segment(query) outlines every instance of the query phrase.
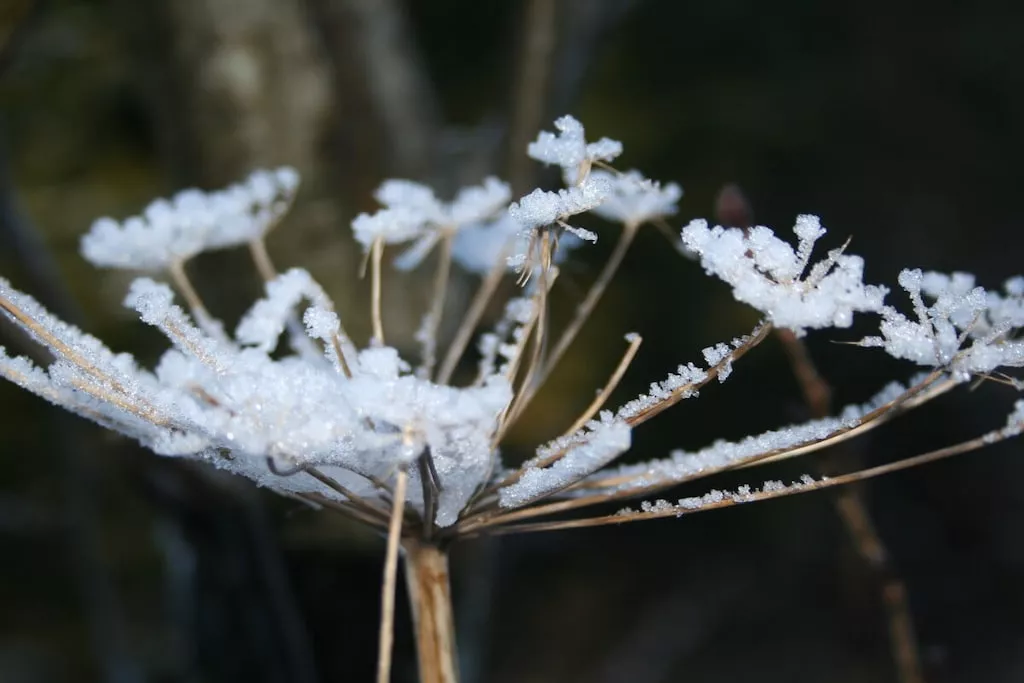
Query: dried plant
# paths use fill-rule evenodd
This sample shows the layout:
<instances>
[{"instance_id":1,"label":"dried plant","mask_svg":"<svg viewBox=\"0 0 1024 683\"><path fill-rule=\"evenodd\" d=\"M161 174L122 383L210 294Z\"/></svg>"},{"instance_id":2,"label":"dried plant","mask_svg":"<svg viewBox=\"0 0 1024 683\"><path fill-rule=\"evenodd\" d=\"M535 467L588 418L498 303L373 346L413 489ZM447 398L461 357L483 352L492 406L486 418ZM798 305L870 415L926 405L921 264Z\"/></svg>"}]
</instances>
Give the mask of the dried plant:
<instances>
[{"instance_id":1,"label":"dried plant","mask_svg":"<svg viewBox=\"0 0 1024 683\"><path fill-rule=\"evenodd\" d=\"M797 217L795 248L764 227L722 228L695 220L670 239L699 259L706 272L731 284L736 299L761 311L764 320L749 334L704 348L702 362L681 365L646 393L612 410L605 405L640 348L640 336L627 334L623 357L591 404L557 439L540 446L528 461L511 469L499 459L502 439L531 403L592 312L642 225L666 227L682 191L609 166L623 147L613 139L587 143L581 124L567 115L528 146L530 157L562 168L565 190L536 190L512 203L509 187L494 178L463 190L447 204L426 187L409 181L387 180L376 193L383 209L352 221L355 238L365 249L371 284L372 339L360 348L348 335L327 294L301 268L278 273L264 245L265 234L283 219L299 185L294 170L258 171L242 184L217 192L185 191L126 220L99 219L81 242L84 256L98 266L162 272L175 288L144 276L134 280L125 303L173 343L152 372L50 314L29 297L0 280L0 309L55 356L46 370L0 351L0 374L50 401L137 440L160 455L199 459L288 496L360 521L387 536L377 681L389 681L397 566L404 557L417 637L421 679L426 683L458 680L446 552L454 541L467 536L575 528L671 517L843 485L980 448L1016 435L1024 424L1024 401L1018 401L1003 424L974 439L871 468L790 482L772 481L675 500L650 498L690 480L810 454L859 435L967 382L990 378L1020 390L1021 384L1000 369L1024 365L1024 343L1016 337L1024 321L1024 278L1009 279L1002 294L976 287L973 276L904 270L898 279L912 306L912 318L885 302L887 288L863 283L863 260L838 248L815 261L811 252L825 232L816 216ZM856 313L878 316L878 335L855 341L926 368L906 384L891 383L869 401L812 421L647 462L612 466L630 448L632 430L711 384L726 381L736 364L776 328L795 340L810 330L849 328ZM185 262L203 250L247 246L267 289L230 336L208 312L186 273ZM416 337L421 349L415 369L386 341L381 308L386 246L408 244L394 262L401 269L414 269L436 250L435 290ZM563 258L597 234L572 225L573 217L590 211L621 227L616 248L566 326L553 330L547 304ZM452 264L483 276L478 291L443 350L438 343ZM470 381L451 383L502 281L511 272L522 288L492 329L477 336L478 370ZM596 505L646 498L638 507L594 516L552 516L584 512ZM176 289L190 312L174 304ZM277 351L283 335L291 352Z\"/></svg>"}]
</instances>

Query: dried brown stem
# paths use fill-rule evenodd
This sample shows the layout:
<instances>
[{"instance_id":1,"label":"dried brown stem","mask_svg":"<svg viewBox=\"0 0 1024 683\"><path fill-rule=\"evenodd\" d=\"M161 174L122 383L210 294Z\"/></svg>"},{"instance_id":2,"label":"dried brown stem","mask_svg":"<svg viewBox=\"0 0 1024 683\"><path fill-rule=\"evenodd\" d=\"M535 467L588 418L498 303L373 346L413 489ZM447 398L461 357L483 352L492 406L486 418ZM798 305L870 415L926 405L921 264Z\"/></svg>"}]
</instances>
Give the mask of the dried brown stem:
<instances>
[{"instance_id":1,"label":"dried brown stem","mask_svg":"<svg viewBox=\"0 0 1024 683\"><path fill-rule=\"evenodd\" d=\"M454 623L449 577L448 557L445 550L435 545L422 543L411 538L403 542L407 585L413 616L419 666L420 683L457 683L458 677Z\"/></svg>"},{"instance_id":2,"label":"dried brown stem","mask_svg":"<svg viewBox=\"0 0 1024 683\"><path fill-rule=\"evenodd\" d=\"M1017 435L1017 431L997 430L967 441L906 459L821 480L801 486L778 490L758 491L739 499L726 496L721 501L687 509L674 507L670 509L607 515L598 517L506 526L491 530L487 533L499 534L557 530L620 524L660 518L676 517L743 504L758 502L841 486L863 481L887 474L919 466L982 448Z\"/></svg>"},{"instance_id":3,"label":"dried brown stem","mask_svg":"<svg viewBox=\"0 0 1024 683\"><path fill-rule=\"evenodd\" d=\"M398 554L401 534L408 476L404 470L399 470L396 475L395 490L388 532L381 600L381 618L380 623L377 676L376 683L389 683L390 677L394 631L394 615Z\"/></svg>"},{"instance_id":4,"label":"dried brown stem","mask_svg":"<svg viewBox=\"0 0 1024 683\"><path fill-rule=\"evenodd\" d=\"M455 369L490 301L497 289L506 270L505 258L507 250L499 256L498 261L481 284L474 297L466 314L463 318L441 365L437 375L436 382L443 385L448 383Z\"/></svg>"},{"instance_id":5,"label":"dried brown stem","mask_svg":"<svg viewBox=\"0 0 1024 683\"><path fill-rule=\"evenodd\" d=\"M378 239L373 242L371 250L371 285L372 289L371 296L371 310L373 334L377 343L381 345L385 343L382 319L382 263L384 244L383 240Z\"/></svg>"},{"instance_id":6,"label":"dried brown stem","mask_svg":"<svg viewBox=\"0 0 1024 683\"><path fill-rule=\"evenodd\" d=\"M266 247L265 239L258 238L249 242L249 246L250 254L260 276L265 282L269 282L277 277L277 272Z\"/></svg>"},{"instance_id":7,"label":"dried brown stem","mask_svg":"<svg viewBox=\"0 0 1024 683\"><path fill-rule=\"evenodd\" d=\"M584 299L577 307L573 317L566 329L562 332L554 346L544 359L543 368L533 385L528 388L530 399L535 394L568 349L594 310L620 266L638 231L638 223L625 224L614 249L598 277L591 287Z\"/></svg>"},{"instance_id":8,"label":"dried brown stem","mask_svg":"<svg viewBox=\"0 0 1024 683\"><path fill-rule=\"evenodd\" d=\"M878 585L887 614L891 648L901 683L923 683L924 679L917 646L917 640L908 602L906 587L891 565L886 547L874 524L861 491L858 487L852 486L838 490L833 497L833 504L840 519L847 530L860 558L870 569ZM818 370L805 343L790 330L780 329L775 332L785 350L813 419L827 417L831 410L831 389ZM821 469L830 468L830 464L839 460L843 453L834 451Z\"/></svg>"},{"instance_id":9,"label":"dried brown stem","mask_svg":"<svg viewBox=\"0 0 1024 683\"><path fill-rule=\"evenodd\" d=\"M428 326L424 333L425 337L423 342L424 354L422 365L424 376L428 378L432 375L436 361L436 348L438 332L441 326L448 289L448 283L452 261L452 252L453 236L452 232L446 232L441 239L441 244L437 267L435 274L430 309L428 313Z\"/></svg>"}]
</instances>

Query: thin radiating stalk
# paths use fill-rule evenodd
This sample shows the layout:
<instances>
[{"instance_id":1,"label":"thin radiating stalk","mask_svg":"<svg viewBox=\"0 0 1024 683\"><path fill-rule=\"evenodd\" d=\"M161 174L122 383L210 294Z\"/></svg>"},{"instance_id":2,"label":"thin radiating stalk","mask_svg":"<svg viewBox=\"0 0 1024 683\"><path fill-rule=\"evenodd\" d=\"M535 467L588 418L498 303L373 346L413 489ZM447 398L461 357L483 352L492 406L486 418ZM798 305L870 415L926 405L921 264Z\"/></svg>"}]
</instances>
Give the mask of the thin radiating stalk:
<instances>
[{"instance_id":1,"label":"thin radiating stalk","mask_svg":"<svg viewBox=\"0 0 1024 683\"><path fill-rule=\"evenodd\" d=\"M205 332L220 341L226 341L226 337L222 329L217 325L213 323L213 318L206 307L197 291L194 287L185 270L183 261L177 260L169 264L168 271L177 289L186 301L196 321Z\"/></svg>"},{"instance_id":2,"label":"thin radiating stalk","mask_svg":"<svg viewBox=\"0 0 1024 683\"><path fill-rule=\"evenodd\" d=\"M613 278L635 238L640 225L627 222L624 226L614 250L584 299L577 307L573 318L544 360L543 368L533 385L527 388L528 400L535 394L568 349L592 313Z\"/></svg>"},{"instance_id":3,"label":"thin radiating stalk","mask_svg":"<svg viewBox=\"0 0 1024 683\"><path fill-rule=\"evenodd\" d=\"M277 272L270 257L264 239L256 239L249 242L249 250L254 263L260 275L263 280L269 282L277 277Z\"/></svg>"},{"instance_id":4,"label":"thin radiating stalk","mask_svg":"<svg viewBox=\"0 0 1024 683\"><path fill-rule=\"evenodd\" d=\"M439 384L447 384L470 341L476 328L506 271L505 259L508 249L502 252L497 262L481 284L471 303L468 311L462 321L440 367L435 381Z\"/></svg>"},{"instance_id":5,"label":"thin radiating stalk","mask_svg":"<svg viewBox=\"0 0 1024 683\"><path fill-rule=\"evenodd\" d=\"M798 487L756 492L740 500L727 496L720 501L688 509L674 507L669 509L627 514L615 514L582 519L507 525L492 529L487 533L496 534L520 533L625 524L644 520L683 516L694 513L758 502L841 486L863 481L887 474L916 467L986 447L1017 435L1014 430L997 430L975 438L923 454L894 462L820 480Z\"/></svg>"},{"instance_id":6,"label":"thin radiating stalk","mask_svg":"<svg viewBox=\"0 0 1024 683\"><path fill-rule=\"evenodd\" d=\"M384 246L383 240L379 239L373 243L371 250L371 277L372 281L371 306L372 324L373 334L377 343L381 345L385 343L382 319L382 262Z\"/></svg>"},{"instance_id":7,"label":"thin radiating stalk","mask_svg":"<svg viewBox=\"0 0 1024 683\"><path fill-rule=\"evenodd\" d=\"M377 683L389 683L390 678L394 632L394 613L398 556L408 476L404 470L399 470L396 475L395 494L388 531L388 537L381 601L381 618L380 622L377 677Z\"/></svg>"},{"instance_id":8,"label":"thin radiating stalk","mask_svg":"<svg viewBox=\"0 0 1024 683\"><path fill-rule=\"evenodd\" d=\"M451 270L453 235L447 232L442 238L437 268L434 280L434 287L430 309L428 313L428 327L424 332L422 369L425 377L429 378L433 373L436 362L436 349L438 332L441 326L448 290L448 283Z\"/></svg>"},{"instance_id":9,"label":"thin radiating stalk","mask_svg":"<svg viewBox=\"0 0 1024 683\"><path fill-rule=\"evenodd\" d=\"M872 572L879 587L888 616L890 644L901 683L923 683L922 670L913 620L911 616L906 586L891 566L887 549L874 524L861 491L855 486L841 488L835 493L833 501L838 516L845 526L861 559ZM782 343L806 401L812 418L825 418L831 411L831 388L819 372L805 343L789 329L777 329L776 335ZM841 451L837 450L829 459L836 460Z\"/></svg>"},{"instance_id":10,"label":"thin radiating stalk","mask_svg":"<svg viewBox=\"0 0 1024 683\"><path fill-rule=\"evenodd\" d=\"M416 637L420 683L457 683L458 677L453 610L452 606L447 552L438 546L408 539L403 543L407 583Z\"/></svg>"}]
</instances>

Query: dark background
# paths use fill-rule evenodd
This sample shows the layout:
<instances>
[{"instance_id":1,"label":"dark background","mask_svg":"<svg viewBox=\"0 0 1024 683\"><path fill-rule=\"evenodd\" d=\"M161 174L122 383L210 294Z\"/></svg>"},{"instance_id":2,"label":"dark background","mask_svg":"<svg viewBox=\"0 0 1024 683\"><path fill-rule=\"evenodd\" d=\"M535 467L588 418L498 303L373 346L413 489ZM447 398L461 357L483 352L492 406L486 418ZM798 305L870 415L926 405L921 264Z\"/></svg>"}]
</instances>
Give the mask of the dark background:
<instances>
[{"instance_id":1,"label":"dark background","mask_svg":"<svg viewBox=\"0 0 1024 683\"><path fill-rule=\"evenodd\" d=\"M556 181L522 156L524 144L562 112L579 116L593 138L606 134L626 144L620 166L682 184L686 192L673 226L714 213L715 195L729 181L741 184L759 222L787 231L797 213L821 214L831 247L852 236L851 251L867 257L869 281L893 283L902 266L971 271L989 288L1021 270L1020 167L1024 143L1024 5L1012 2L909 2L530 0L522 2L355 0L6 0L0 1L0 273L118 348L153 360L161 342L118 305L128 276L94 270L77 256L77 240L97 215L125 216L181 186L218 187L257 167L286 163L299 167L305 184L293 215L270 239L279 266L304 265L329 289L357 339L366 336L368 293L346 225L385 176L417 177L446 193L495 172L522 190ZM383 543L366 532L186 464L161 459L3 384L0 466L0 679L5 683L103 681L255 682L367 681L373 673ZM896 681L880 582L853 546L826 493L704 515L623 527L464 543L455 550L454 577L466 682ZM861 493L891 557L885 571L906 585L926 681L1024 681L1024 600L1020 445L1011 444L873 482ZM614 286L553 381L512 437L510 461L570 424L614 366L627 330L644 334L645 345L620 394L624 400L707 346L750 330L756 318L652 231L642 233ZM733 377L638 430L632 459L650 458L806 418L806 409L778 344L771 340L738 366ZM887 461L965 438L1001 423L1014 397L997 386L959 392L855 443L853 458L864 465ZM811 336L810 347L841 404L860 400L913 369L832 340L858 338L856 331ZM192 269L213 310L230 322L259 292L243 257L202 256ZM614 242L614 230L601 226L602 240L566 267L554 304L563 313L577 301ZM387 326L399 339L420 321L422 281L388 281ZM399 613L396 681L415 677L407 613ZM726 479L725 484L793 477L820 465L800 463ZM2 343L24 353L24 340L4 326ZM679 492L703 493L718 481Z\"/></svg>"}]
</instances>

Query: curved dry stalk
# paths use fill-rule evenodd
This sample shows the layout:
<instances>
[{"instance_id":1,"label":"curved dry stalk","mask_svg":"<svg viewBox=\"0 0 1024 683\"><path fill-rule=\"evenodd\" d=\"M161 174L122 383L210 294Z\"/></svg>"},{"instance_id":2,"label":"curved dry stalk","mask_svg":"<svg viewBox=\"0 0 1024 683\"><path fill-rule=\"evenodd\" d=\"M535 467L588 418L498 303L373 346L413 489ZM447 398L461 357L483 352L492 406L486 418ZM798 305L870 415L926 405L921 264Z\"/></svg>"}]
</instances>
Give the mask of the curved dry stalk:
<instances>
[{"instance_id":1,"label":"curved dry stalk","mask_svg":"<svg viewBox=\"0 0 1024 683\"><path fill-rule=\"evenodd\" d=\"M861 490L856 485L837 490L833 497L833 504L840 519L846 528L861 560L873 573L888 615L890 645L901 683L924 683L916 636L905 585L890 565L887 549L874 524ZM804 341L789 329L778 329L776 335L782 343L813 418L826 418L831 410L831 388L819 372ZM834 459L841 452L838 448L828 460Z\"/></svg>"},{"instance_id":2,"label":"curved dry stalk","mask_svg":"<svg viewBox=\"0 0 1024 683\"><path fill-rule=\"evenodd\" d=\"M277 277L277 271L267 250L265 241L262 237L249 242L248 245L251 257L259 274L264 281L269 282Z\"/></svg>"},{"instance_id":3,"label":"curved dry stalk","mask_svg":"<svg viewBox=\"0 0 1024 683\"><path fill-rule=\"evenodd\" d=\"M379 632L379 643L376 683L389 683L390 679L394 633L394 615L398 554L403 517L408 476L405 470L399 470L396 474L395 492L388 530L387 545L381 601L381 616Z\"/></svg>"},{"instance_id":4,"label":"curved dry stalk","mask_svg":"<svg viewBox=\"0 0 1024 683\"><path fill-rule=\"evenodd\" d=\"M323 473L314 467L300 469L329 488L344 496L352 507L358 508L368 516L376 520L377 525L386 524L389 519L389 512L385 509L376 506L356 494L333 478Z\"/></svg>"},{"instance_id":5,"label":"curved dry stalk","mask_svg":"<svg viewBox=\"0 0 1024 683\"><path fill-rule=\"evenodd\" d=\"M632 428L642 424L691 395L697 390L705 386L718 377L723 370L737 360L741 358L767 338L774 326L769 322L763 322L748 336L740 346L734 349L722 360L710 368L703 380L674 388L669 396L625 419Z\"/></svg>"},{"instance_id":6,"label":"curved dry stalk","mask_svg":"<svg viewBox=\"0 0 1024 683\"><path fill-rule=\"evenodd\" d=\"M447 384L464 352L472 338L477 325L482 317L490 301L497 289L506 270L506 257L509 251L507 247L499 257L495 265L482 282L475 295L466 314L461 321L458 329L446 353L435 380L436 384Z\"/></svg>"},{"instance_id":7,"label":"curved dry stalk","mask_svg":"<svg viewBox=\"0 0 1024 683\"><path fill-rule=\"evenodd\" d=\"M228 341L222 328L215 324L212 316L186 273L184 260L173 260L168 267L168 272L176 288L185 300L194 318L203 331L220 341Z\"/></svg>"},{"instance_id":8,"label":"curved dry stalk","mask_svg":"<svg viewBox=\"0 0 1024 683\"><path fill-rule=\"evenodd\" d=\"M583 428L601 409L605 405L634 359L642 342L642 336L635 334L627 336L629 346L608 381L592 402L570 427L564 432L563 436L568 436Z\"/></svg>"},{"instance_id":9,"label":"curved dry stalk","mask_svg":"<svg viewBox=\"0 0 1024 683\"><path fill-rule=\"evenodd\" d=\"M637 223L625 223L613 251L597 279L591 286L583 301L578 304L573 318L544 359L542 370L539 372L535 383L528 388L528 400L538 391L570 346L592 313L617 271L634 240L639 228Z\"/></svg>"},{"instance_id":10,"label":"curved dry stalk","mask_svg":"<svg viewBox=\"0 0 1024 683\"><path fill-rule=\"evenodd\" d=\"M371 249L371 312L373 335L377 343L381 345L385 343L382 319L382 263L384 247L383 239L378 239L373 242Z\"/></svg>"},{"instance_id":11,"label":"curved dry stalk","mask_svg":"<svg viewBox=\"0 0 1024 683\"><path fill-rule=\"evenodd\" d=\"M963 442L902 460L833 477L812 481L794 486L755 492L739 496L724 496L721 500L690 508L675 507L620 513L591 518L501 526L488 532L494 534L520 533L613 525L669 517L680 517L689 514L778 498L855 483L891 473L919 466L982 448L1018 435L1020 430L999 429Z\"/></svg>"},{"instance_id":12,"label":"curved dry stalk","mask_svg":"<svg viewBox=\"0 0 1024 683\"><path fill-rule=\"evenodd\" d=\"M506 431L518 418L528 405L534 394L537 382L541 379L538 375L542 373L541 359L547 340L548 295L550 286L554 248L550 232L545 231L542 236L540 246L540 280L538 288L538 309L536 317L535 337L530 359L519 389L505 418L502 432Z\"/></svg>"},{"instance_id":13,"label":"curved dry stalk","mask_svg":"<svg viewBox=\"0 0 1024 683\"><path fill-rule=\"evenodd\" d=\"M642 339L639 335L632 335L629 347L610 378L604 387L576 421L563 435L568 436L580 430L603 406L622 378L639 349ZM491 494L502 488L518 482L529 468L524 466L504 478L500 481L487 487L483 494ZM568 453L568 449L563 449L539 461L530 461L530 467L537 468L544 468L553 464L562 458Z\"/></svg>"},{"instance_id":14,"label":"curved dry stalk","mask_svg":"<svg viewBox=\"0 0 1024 683\"><path fill-rule=\"evenodd\" d=\"M447 294L452 260L453 232L447 231L442 236L438 263L434 279L430 308L427 314L428 318L428 324L423 332L424 337L422 342L424 354L421 367L425 377L431 377L436 363L436 353L437 335L441 325Z\"/></svg>"}]
</instances>

